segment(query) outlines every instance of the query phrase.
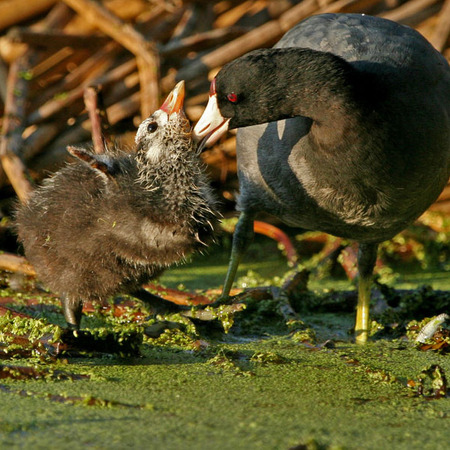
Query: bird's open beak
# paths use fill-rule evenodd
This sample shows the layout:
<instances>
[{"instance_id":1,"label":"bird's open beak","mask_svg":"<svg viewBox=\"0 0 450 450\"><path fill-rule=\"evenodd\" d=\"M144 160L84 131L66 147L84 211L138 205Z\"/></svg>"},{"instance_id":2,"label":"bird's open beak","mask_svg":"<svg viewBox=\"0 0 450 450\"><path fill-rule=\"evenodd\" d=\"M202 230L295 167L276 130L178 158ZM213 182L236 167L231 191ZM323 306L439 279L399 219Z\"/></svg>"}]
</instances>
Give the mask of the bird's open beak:
<instances>
[{"instance_id":1,"label":"bird's open beak","mask_svg":"<svg viewBox=\"0 0 450 450\"><path fill-rule=\"evenodd\" d=\"M169 94L168 96L160 108L160 109L168 114L170 119L173 113L187 120L184 110L185 88L185 81L180 81Z\"/></svg>"},{"instance_id":2,"label":"bird's open beak","mask_svg":"<svg viewBox=\"0 0 450 450\"><path fill-rule=\"evenodd\" d=\"M222 116L219 109L217 101L217 96L215 86L215 78L211 84L209 99L208 103L201 117L195 127L193 135L195 140L199 142L199 147L201 148L213 145L228 129L230 119Z\"/></svg>"}]
</instances>

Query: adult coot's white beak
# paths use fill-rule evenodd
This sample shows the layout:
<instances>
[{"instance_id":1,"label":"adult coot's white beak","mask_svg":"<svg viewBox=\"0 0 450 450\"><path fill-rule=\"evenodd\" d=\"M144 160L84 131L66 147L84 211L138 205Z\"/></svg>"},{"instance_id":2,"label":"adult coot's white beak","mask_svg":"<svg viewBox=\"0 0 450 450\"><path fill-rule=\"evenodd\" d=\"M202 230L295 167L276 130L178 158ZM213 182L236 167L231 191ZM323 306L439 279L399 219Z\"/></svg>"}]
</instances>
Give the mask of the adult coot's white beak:
<instances>
[{"instance_id":1,"label":"adult coot's white beak","mask_svg":"<svg viewBox=\"0 0 450 450\"><path fill-rule=\"evenodd\" d=\"M187 119L183 108L184 104L185 94L185 81L180 81L169 94L168 96L160 108L160 109L168 114L170 119L173 113L184 118Z\"/></svg>"},{"instance_id":2,"label":"adult coot's white beak","mask_svg":"<svg viewBox=\"0 0 450 450\"><path fill-rule=\"evenodd\" d=\"M194 129L193 135L195 140L199 142L199 147L203 147L213 145L228 129L230 119L222 116L218 107L217 96L215 88L215 80L212 80L208 104Z\"/></svg>"}]
</instances>

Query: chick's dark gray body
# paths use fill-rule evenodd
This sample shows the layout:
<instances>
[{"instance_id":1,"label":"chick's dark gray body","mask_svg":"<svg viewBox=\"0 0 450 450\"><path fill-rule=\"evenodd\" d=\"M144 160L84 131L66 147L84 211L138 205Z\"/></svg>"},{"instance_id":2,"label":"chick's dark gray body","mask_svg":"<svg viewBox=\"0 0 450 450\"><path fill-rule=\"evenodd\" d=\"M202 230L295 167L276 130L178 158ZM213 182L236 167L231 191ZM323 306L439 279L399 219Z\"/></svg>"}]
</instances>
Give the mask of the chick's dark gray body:
<instances>
[{"instance_id":1,"label":"chick's dark gray body","mask_svg":"<svg viewBox=\"0 0 450 450\"><path fill-rule=\"evenodd\" d=\"M17 218L18 235L23 244L26 256L34 266L39 276L51 290L61 295L67 322L78 327L82 300L102 300L119 292L131 292L145 282L158 275L167 267L178 262L200 247L211 237L216 206L198 153L180 118L168 120L166 112L159 111L141 124L136 137L137 150L134 155L119 151L106 155L94 155L80 149L73 150L74 154L85 161L77 161L58 172L35 191L27 204L18 211ZM157 123L158 130L149 132L149 123Z\"/></svg>"}]
</instances>

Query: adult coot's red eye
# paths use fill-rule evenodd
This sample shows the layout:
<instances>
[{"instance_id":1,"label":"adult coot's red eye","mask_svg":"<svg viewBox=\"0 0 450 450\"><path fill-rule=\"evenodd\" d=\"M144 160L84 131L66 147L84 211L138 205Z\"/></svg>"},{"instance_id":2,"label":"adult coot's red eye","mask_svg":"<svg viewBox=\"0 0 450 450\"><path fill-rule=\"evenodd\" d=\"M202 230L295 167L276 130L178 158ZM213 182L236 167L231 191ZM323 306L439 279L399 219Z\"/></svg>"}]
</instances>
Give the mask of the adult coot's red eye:
<instances>
[{"instance_id":1,"label":"adult coot's red eye","mask_svg":"<svg viewBox=\"0 0 450 450\"><path fill-rule=\"evenodd\" d=\"M232 92L227 95L227 99L232 103L237 103L238 99L238 97L236 93Z\"/></svg>"}]
</instances>

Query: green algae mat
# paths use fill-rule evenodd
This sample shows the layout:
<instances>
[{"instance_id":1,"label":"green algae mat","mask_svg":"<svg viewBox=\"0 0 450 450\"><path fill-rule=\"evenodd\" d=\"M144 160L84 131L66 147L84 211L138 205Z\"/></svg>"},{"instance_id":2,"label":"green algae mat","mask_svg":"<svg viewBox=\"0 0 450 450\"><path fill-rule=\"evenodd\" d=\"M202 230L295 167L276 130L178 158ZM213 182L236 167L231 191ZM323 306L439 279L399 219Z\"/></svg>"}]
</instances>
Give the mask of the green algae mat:
<instances>
[{"instance_id":1,"label":"green algae mat","mask_svg":"<svg viewBox=\"0 0 450 450\"><path fill-rule=\"evenodd\" d=\"M84 330L72 339L60 326L63 322L57 299L32 287L21 292L1 291L12 311L5 310L1 318L0 417L0 448L61 449L85 448L107 449L444 449L449 447L450 425L450 397L445 386L450 373L449 334L445 322L436 327L423 343L414 341L430 317L450 310L448 267L397 274L393 286L403 288L394 290L381 284L374 292L373 340L363 348L352 343L354 290L344 278L317 277L290 300L297 314L288 318L283 312L283 295L240 299L246 307L233 314L212 313L207 321L168 313L162 322L149 315L144 306L127 301L120 315L113 314L115 304L89 312L83 320ZM170 288L183 284L190 289L220 285L226 266L226 257L213 252L165 274L161 281ZM257 250L241 268L240 283L244 286L258 286L269 278L268 284L281 286L285 260L272 251L269 258L258 255ZM423 276L431 287L417 288ZM336 285L346 291L332 291Z\"/></svg>"},{"instance_id":2,"label":"green algae mat","mask_svg":"<svg viewBox=\"0 0 450 450\"><path fill-rule=\"evenodd\" d=\"M140 359L93 359L88 362L71 361L63 370L90 375L90 380L58 381L47 380L3 382L9 389L1 393L0 431L2 448L58 448L217 449L361 448L432 449L447 448L450 416L450 398L431 399L415 395L406 385L409 380L418 378L424 366L438 363L446 372L450 371L448 356L422 354L399 344L383 343L371 344L364 351L341 343L333 349L315 351L282 339L270 339L249 344L230 344L205 355L181 350L151 349Z\"/></svg>"}]
</instances>

